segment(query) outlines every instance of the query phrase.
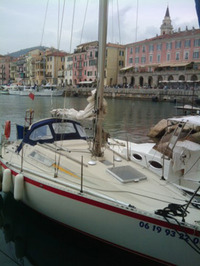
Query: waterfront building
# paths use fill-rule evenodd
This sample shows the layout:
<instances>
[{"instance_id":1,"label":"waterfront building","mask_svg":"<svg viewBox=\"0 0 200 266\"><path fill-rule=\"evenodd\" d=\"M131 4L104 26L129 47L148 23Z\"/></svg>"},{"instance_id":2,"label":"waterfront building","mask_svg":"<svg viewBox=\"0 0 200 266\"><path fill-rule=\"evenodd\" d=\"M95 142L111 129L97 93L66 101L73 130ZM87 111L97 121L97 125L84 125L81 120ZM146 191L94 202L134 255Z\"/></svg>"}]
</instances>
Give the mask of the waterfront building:
<instances>
[{"instance_id":1,"label":"waterfront building","mask_svg":"<svg viewBox=\"0 0 200 266\"><path fill-rule=\"evenodd\" d=\"M118 74L120 69L124 67L125 63L125 45L114 44L112 43L108 43L106 49L106 58L105 75L105 79L104 84L107 86L111 86L109 87L116 86L118 83Z\"/></svg>"},{"instance_id":2,"label":"waterfront building","mask_svg":"<svg viewBox=\"0 0 200 266\"><path fill-rule=\"evenodd\" d=\"M26 58L27 57L23 56L21 57L15 62L16 66L15 71L15 80L17 83L17 84L21 85L25 85L27 77L26 79Z\"/></svg>"},{"instance_id":3,"label":"waterfront building","mask_svg":"<svg viewBox=\"0 0 200 266\"><path fill-rule=\"evenodd\" d=\"M187 27L184 31L178 30L177 32L173 30L169 13L168 7L162 24L160 30L161 30L160 35L152 38L137 42L128 44L126 46L126 66L120 70L118 77L118 83L123 85L125 87L159 87L160 85L164 86L164 83L181 83L189 81L195 81L200 80L200 29L196 29L192 28L190 31Z\"/></svg>"},{"instance_id":4,"label":"waterfront building","mask_svg":"<svg viewBox=\"0 0 200 266\"><path fill-rule=\"evenodd\" d=\"M91 85L96 82L97 68L98 47L98 41L93 41L95 42L91 42L78 45L74 51L73 58L73 85L78 86L84 86Z\"/></svg>"},{"instance_id":5,"label":"waterfront building","mask_svg":"<svg viewBox=\"0 0 200 266\"><path fill-rule=\"evenodd\" d=\"M5 84L9 83L10 80L9 71L10 73L9 68L9 64L11 60L11 57L9 56L1 56L0 59L0 83L1 85L5 85Z\"/></svg>"},{"instance_id":6,"label":"waterfront building","mask_svg":"<svg viewBox=\"0 0 200 266\"><path fill-rule=\"evenodd\" d=\"M26 57L26 81L25 85L29 85L34 86L36 84L41 84L43 79L37 78L40 76L35 73L41 73L39 72L38 71L38 64L36 68L36 62L38 62L38 58L42 57L43 53L44 55L43 51L40 50L42 49L35 49L28 52L28 53Z\"/></svg>"},{"instance_id":7,"label":"waterfront building","mask_svg":"<svg viewBox=\"0 0 200 266\"><path fill-rule=\"evenodd\" d=\"M35 66L34 85L38 85L45 84L46 82L46 61L45 52L41 52L40 54L35 56L33 61L32 62Z\"/></svg>"},{"instance_id":8,"label":"waterfront building","mask_svg":"<svg viewBox=\"0 0 200 266\"><path fill-rule=\"evenodd\" d=\"M64 76L65 84L63 85L68 86L72 86L73 84L73 54L68 54L70 55L65 56L65 66L64 68L65 72L64 71L65 78Z\"/></svg>"},{"instance_id":9,"label":"waterfront building","mask_svg":"<svg viewBox=\"0 0 200 266\"><path fill-rule=\"evenodd\" d=\"M98 42L90 42L92 43L80 44L74 52L73 61L73 84L80 86L96 86L97 79L98 55ZM117 44L108 43L106 47L106 54L105 71L104 86L117 86L117 81L119 69L124 66L125 56L125 46Z\"/></svg>"},{"instance_id":10,"label":"waterfront building","mask_svg":"<svg viewBox=\"0 0 200 266\"><path fill-rule=\"evenodd\" d=\"M62 86L64 83L64 74L65 60L65 56L68 54L66 53L58 50L56 51L47 51L45 55L46 65L46 82L49 84L53 85L53 84Z\"/></svg>"}]
</instances>

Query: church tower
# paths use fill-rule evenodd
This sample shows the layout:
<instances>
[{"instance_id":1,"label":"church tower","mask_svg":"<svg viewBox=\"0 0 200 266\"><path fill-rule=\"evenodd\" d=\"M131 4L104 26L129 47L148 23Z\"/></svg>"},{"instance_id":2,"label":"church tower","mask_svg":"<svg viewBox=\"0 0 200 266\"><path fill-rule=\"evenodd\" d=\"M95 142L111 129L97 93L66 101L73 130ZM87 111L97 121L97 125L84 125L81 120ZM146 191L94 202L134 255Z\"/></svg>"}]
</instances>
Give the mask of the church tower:
<instances>
[{"instance_id":1,"label":"church tower","mask_svg":"<svg viewBox=\"0 0 200 266\"><path fill-rule=\"evenodd\" d=\"M167 7L166 13L162 24L160 28L161 30L161 35L168 34L172 34L173 28L173 26L172 26L170 17L169 12L169 8Z\"/></svg>"}]
</instances>

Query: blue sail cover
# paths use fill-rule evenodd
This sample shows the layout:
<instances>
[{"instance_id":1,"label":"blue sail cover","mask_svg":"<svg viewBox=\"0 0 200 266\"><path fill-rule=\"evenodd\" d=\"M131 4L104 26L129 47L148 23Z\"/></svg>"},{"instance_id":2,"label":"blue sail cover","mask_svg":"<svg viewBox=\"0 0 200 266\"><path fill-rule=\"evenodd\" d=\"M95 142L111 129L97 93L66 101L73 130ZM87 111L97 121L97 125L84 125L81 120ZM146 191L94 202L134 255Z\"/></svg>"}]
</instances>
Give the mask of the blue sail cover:
<instances>
[{"instance_id":1,"label":"blue sail cover","mask_svg":"<svg viewBox=\"0 0 200 266\"><path fill-rule=\"evenodd\" d=\"M27 134L23 134L23 139L21 143L18 147L16 151L16 152L20 152L24 143L25 144L26 143L33 146L37 144L38 143L42 144L47 143L53 143L56 141L68 140L77 139L82 139L86 140L87 138L86 134L83 128L80 123L77 122L72 120L56 118L47 118L34 123L30 126L26 133Z\"/></svg>"},{"instance_id":2,"label":"blue sail cover","mask_svg":"<svg viewBox=\"0 0 200 266\"><path fill-rule=\"evenodd\" d=\"M196 9L198 20L199 26L200 28L200 0L195 0L196 5Z\"/></svg>"}]
</instances>

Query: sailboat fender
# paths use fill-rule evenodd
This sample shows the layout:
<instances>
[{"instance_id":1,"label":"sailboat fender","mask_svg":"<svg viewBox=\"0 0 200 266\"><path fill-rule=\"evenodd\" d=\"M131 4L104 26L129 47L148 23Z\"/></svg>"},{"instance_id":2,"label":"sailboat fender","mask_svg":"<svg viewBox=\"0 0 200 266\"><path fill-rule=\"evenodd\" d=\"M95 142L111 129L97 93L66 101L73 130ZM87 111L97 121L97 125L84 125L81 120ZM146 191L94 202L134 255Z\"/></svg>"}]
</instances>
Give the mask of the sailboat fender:
<instances>
[{"instance_id":1,"label":"sailboat fender","mask_svg":"<svg viewBox=\"0 0 200 266\"><path fill-rule=\"evenodd\" d=\"M10 191L11 189L12 180L11 171L10 169L5 169L3 172L3 178L2 187L2 191L6 193Z\"/></svg>"},{"instance_id":2,"label":"sailboat fender","mask_svg":"<svg viewBox=\"0 0 200 266\"><path fill-rule=\"evenodd\" d=\"M24 176L22 174L18 174L15 178L14 189L14 199L17 200L21 200L23 198L24 184Z\"/></svg>"},{"instance_id":3,"label":"sailboat fender","mask_svg":"<svg viewBox=\"0 0 200 266\"><path fill-rule=\"evenodd\" d=\"M11 126L11 123L8 119L5 123L5 127L4 134L7 140L10 136Z\"/></svg>"}]
</instances>

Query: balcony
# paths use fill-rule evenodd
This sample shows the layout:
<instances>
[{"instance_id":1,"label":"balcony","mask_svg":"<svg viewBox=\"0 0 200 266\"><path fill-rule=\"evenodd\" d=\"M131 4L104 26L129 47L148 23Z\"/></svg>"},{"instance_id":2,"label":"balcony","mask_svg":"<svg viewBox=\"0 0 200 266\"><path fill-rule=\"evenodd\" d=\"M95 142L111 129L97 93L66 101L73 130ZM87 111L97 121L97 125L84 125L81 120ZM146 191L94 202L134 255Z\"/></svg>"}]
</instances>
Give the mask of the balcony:
<instances>
[{"instance_id":1,"label":"balcony","mask_svg":"<svg viewBox=\"0 0 200 266\"><path fill-rule=\"evenodd\" d=\"M64 70L59 70L58 73L58 77L60 77L64 78Z\"/></svg>"}]
</instances>

